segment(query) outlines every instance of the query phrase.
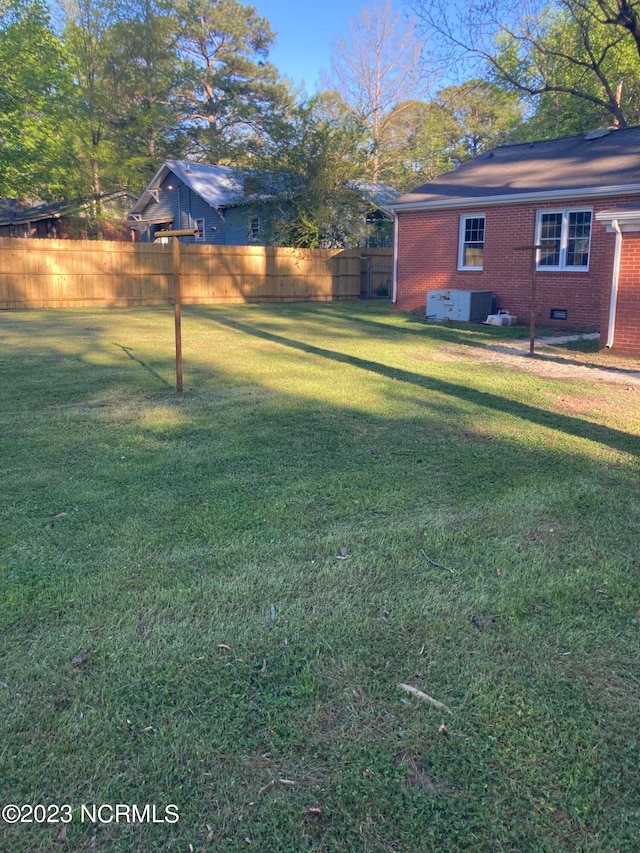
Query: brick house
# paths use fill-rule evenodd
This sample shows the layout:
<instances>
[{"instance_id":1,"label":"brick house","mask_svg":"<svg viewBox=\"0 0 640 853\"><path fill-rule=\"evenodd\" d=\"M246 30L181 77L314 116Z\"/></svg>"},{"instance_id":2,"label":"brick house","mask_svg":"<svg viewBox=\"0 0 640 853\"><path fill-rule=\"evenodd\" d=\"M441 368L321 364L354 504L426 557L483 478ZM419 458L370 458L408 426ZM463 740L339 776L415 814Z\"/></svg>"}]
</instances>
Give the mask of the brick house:
<instances>
[{"instance_id":1,"label":"brick house","mask_svg":"<svg viewBox=\"0 0 640 853\"><path fill-rule=\"evenodd\" d=\"M489 291L496 295L500 308L516 316L519 322L529 323L533 303L537 325L600 329L602 348L613 348L621 354L640 356L640 126L616 130L599 129L583 136L503 146L487 152L403 196L389 206L395 214L393 301L399 310L425 312L427 291Z\"/></svg>"}]
</instances>

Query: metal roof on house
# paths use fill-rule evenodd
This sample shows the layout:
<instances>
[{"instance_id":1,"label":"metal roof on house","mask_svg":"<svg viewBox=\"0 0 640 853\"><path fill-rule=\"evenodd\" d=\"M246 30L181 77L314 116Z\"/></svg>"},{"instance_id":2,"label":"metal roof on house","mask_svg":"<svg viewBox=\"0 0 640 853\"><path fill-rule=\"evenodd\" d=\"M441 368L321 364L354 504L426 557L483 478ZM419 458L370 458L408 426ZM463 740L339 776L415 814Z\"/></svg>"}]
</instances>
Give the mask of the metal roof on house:
<instances>
[{"instance_id":1,"label":"metal roof on house","mask_svg":"<svg viewBox=\"0 0 640 853\"><path fill-rule=\"evenodd\" d=\"M587 135L501 146L488 151L406 194L389 205L394 211L510 203L517 201L615 195L622 193L640 193L640 125L623 129L600 129Z\"/></svg>"},{"instance_id":2,"label":"metal roof on house","mask_svg":"<svg viewBox=\"0 0 640 853\"><path fill-rule=\"evenodd\" d=\"M163 164L129 212L130 217L141 214L150 202L155 199L155 194L170 173L174 174L179 180L214 208L229 207L274 197L286 191L286 175L260 172L228 166L212 165L188 161L167 160ZM346 186L381 207L388 205L389 201L398 197L397 191L386 185L363 181L347 181Z\"/></svg>"},{"instance_id":3,"label":"metal roof on house","mask_svg":"<svg viewBox=\"0 0 640 853\"><path fill-rule=\"evenodd\" d=\"M244 172L233 167L206 164L188 161L166 160L132 208L129 215L141 213L154 197L154 191L158 189L169 174L173 173L178 179L214 208L230 206L239 202L244 197L243 180Z\"/></svg>"},{"instance_id":4,"label":"metal roof on house","mask_svg":"<svg viewBox=\"0 0 640 853\"><path fill-rule=\"evenodd\" d=\"M386 184L362 180L349 180L344 183L347 188L359 194L365 199L376 205L380 208L384 208L399 198L399 194L397 190Z\"/></svg>"}]
</instances>

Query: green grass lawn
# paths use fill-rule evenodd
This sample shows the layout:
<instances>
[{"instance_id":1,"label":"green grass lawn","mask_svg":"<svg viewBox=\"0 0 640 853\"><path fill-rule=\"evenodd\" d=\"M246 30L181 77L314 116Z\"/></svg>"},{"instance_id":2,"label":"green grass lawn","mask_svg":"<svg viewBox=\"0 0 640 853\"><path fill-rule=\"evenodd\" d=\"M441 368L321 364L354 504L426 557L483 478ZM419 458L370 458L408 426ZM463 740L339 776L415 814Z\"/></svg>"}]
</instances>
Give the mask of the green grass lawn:
<instances>
[{"instance_id":1,"label":"green grass lawn","mask_svg":"<svg viewBox=\"0 0 640 853\"><path fill-rule=\"evenodd\" d=\"M73 806L70 823L0 824L1 853L66 851L264 853L428 853L432 851L631 851L640 851L639 698L640 385L546 375L545 371L480 359L486 344L527 330L435 327L376 303L187 308L183 316L185 395L174 392L173 321L171 309L3 312L0 316L2 503L0 537L0 774L3 803ZM155 804L157 819L179 813L178 822L128 823L125 818L92 822L81 805ZM407 683L447 706L452 714L401 689Z\"/></svg>"}]
</instances>

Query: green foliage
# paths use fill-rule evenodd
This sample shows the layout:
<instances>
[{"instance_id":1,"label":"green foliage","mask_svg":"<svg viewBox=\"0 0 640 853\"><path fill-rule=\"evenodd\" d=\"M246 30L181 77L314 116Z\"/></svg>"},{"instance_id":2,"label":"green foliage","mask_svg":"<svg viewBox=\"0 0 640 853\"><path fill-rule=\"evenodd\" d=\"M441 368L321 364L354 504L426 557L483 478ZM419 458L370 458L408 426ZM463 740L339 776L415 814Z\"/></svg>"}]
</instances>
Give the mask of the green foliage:
<instances>
[{"instance_id":1,"label":"green foliage","mask_svg":"<svg viewBox=\"0 0 640 853\"><path fill-rule=\"evenodd\" d=\"M522 106L518 96L489 81L475 79L458 86L450 86L438 92L430 102L412 101L398 104L390 116L385 132L384 142L388 163L382 171L383 180L401 190L407 191L434 178L486 149L506 142L519 131L522 121Z\"/></svg>"},{"instance_id":2,"label":"green foliage","mask_svg":"<svg viewBox=\"0 0 640 853\"><path fill-rule=\"evenodd\" d=\"M530 113L541 112L522 132L528 136L535 131L547 136L590 129L600 124L622 126L639 120L638 87L640 32L637 0L623 0L611 3L607 0L528 0L516 7L508 0L465 0L461 8L444 0L410 0L423 30L430 37L437 60L449 69L460 64L476 69L478 76L488 77L502 88L521 95Z\"/></svg>"},{"instance_id":3,"label":"green foliage","mask_svg":"<svg viewBox=\"0 0 640 853\"><path fill-rule=\"evenodd\" d=\"M232 0L211 3L187 0L176 5L162 0L138 0L127 5L99 0L75 0L67 6L67 20L64 34L77 87L74 146L80 161L78 184L96 194L124 186L138 190L144 187L163 159L189 156L212 162L246 165L272 114L285 106L290 93L265 59L274 37L267 22L251 8Z\"/></svg>"},{"instance_id":4,"label":"green foliage","mask_svg":"<svg viewBox=\"0 0 640 853\"><path fill-rule=\"evenodd\" d=\"M53 31L44 0L4 0L0 12L0 196L56 198L96 197L118 188L141 191L164 159L195 159L277 173L276 187L270 187L282 202L279 216L269 225L271 242L311 247L359 243L370 207L345 187L347 180L372 178L406 192L486 149L508 141L580 133L602 124L640 122L640 67L633 26L636 2L625 3L628 23L615 22L605 0L564 0L560 5L534 6L516 14L501 0L470 0L467 14L452 22L450 5L443 0L415 0L416 8L433 33L450 47L481 58L480 75L420 101L428 82L418 60L419 47L411 26L403 24L387 4L363 12L351 26L349 38L337 42L333 65L338 87L306 102L281 79L268 57L275 38L268 21L254 8L233 0L64 0L59 33Z\"/></svg>"},{"instance_id":5,"label":"green foliage","mask_svg":"<svg viewBox=\"0 0 640 853\"><path fill-rule=\"evenodd\" d=\"M115 78L114 103L109 119L110 137L115 147L124 155L120 162L123 176L135 176L136 185L144 183L156 172L160 161L181 154L184 143L184 134L180 127L180 112L175 102L181 81L182 70L176 60L177 21L169 3L146 1L129 6L128 20L120 20L109 30L109 57L106 71Z\"/></svg>"},{"instance_id":6,"label":"green foliage","mask_svg":"<svg viewBox=\"0 0 640 853\"><path fill-rule=\"evenodd\" d=\"M114 0L72 0L65 8L67 18L63 36L69 53L70 65L74 78L77 100L73 110L74 126L74 145L80 163L77 178L79 187L83 187L86 194L97 195L114 188L105 173L116 168L118 156L110 142L108 130L111 117L117 113L118 68L110 69L111 48L110 37L111 28L117 20L118 10Z\"/></svg>"},{"instance_id":7,"label":"green foliage","mask_svg":"<svg viewBox=\"0 0 640 853\"><path fill-rule=\"evenodd\" d=\"M402 102L396 106L389 117L382 143L387 154L385 166L381 170L382 180L402 192L407 191L453 168L456 163L456 152L461 129L451 110L435 100L427 102L419 101Z\"/></svg>"},{"instance_id":8,"label":"green foliage","mask_svg":"<svg viewBox=\"0 0 640 853\"><path fill-rule=\"evenodd\" d=\"M562 11L548 19L545 36L550 54L546 61L546 74L553 89L540 95L535 102L535 111L526 126L530 136L549 137L584 133L596 127L610 125L618 119L607 106L618 98L617 90L620 85L620 104L621 114L627 124L640 123L640 60L633 40L627 37L612 39L612 29L591 16L579 20ZM528 59L531 69L528 73L535 73L535 58L529 55Z\"/></svg>"},{"instance_id":9,"label":"green foliage","mask_svg":"<svg viewBox=\"0 0 640 853\"><path fill-rule=\"evenodd\" d=\"M268 20L259 16L254 8L245 6L235 0L182 0L175 7L179 23L178 53L182 60L183 78L176 96L182 120L190 130L191 154L208 162L242 164L244 149L262 139L263 130L273 112L283 108L289 97L288 87L280 81L276 69L266 60L274 38Z\"/></svg>"},{"instance_id":10,"label":"green foliage","mask_svg":"<svg viewBox=\"0 0 640 853\"><path fill-rule=\"evenodd\" d=\"M361 177L365 170L362 137L358 123L344 110L342 101L330 93L326 93L290 110L287 120L271 126L271 145L257 160L262 170L273 177L267 177L262 189L280 199L279 215L270 222L269 241L274 245L321 248L358 244L364 237L367 215L372 205L347 186L347 182Z\"/></svg>"},{"instance_id":11,"label":"green foliage","mask_svg":"<svg viewBox=\"0 0 640 853\"><path fill-rule=\"evenodd\" d=\"M7 0L0 13L0 196L21 198L32 197L48 199L57 193L62 169L70 166L61 132L64 108L70 95L70 81L66 66L63 46L52 31L47 6L40 0Z\"/></svg>"},{"instance_id":12,"label":"green foliage","mask_svg":"<svg viewBox=\"0 0 640 853\"><path fill-rule=\"evenodd\" d=\"M490 81L479 79L471 79L458 86L451 86L439 91L436 101L451 111L459 127L459 137L455 157L458 162L477 156L483 151L509 141L521 124L523 117L523 107L518 95Z\"/></svg>"},{"instance_id":13,"label":"green foliage","mask_svg":"<svg viewBox=\"0 0 640 853\"><path fill-rule=\"evenodd\" d=\"M398 105L421 97L429 89L421 60L421 46L415 36L413 24L402 18L399 12L393 11L390 0L360 9L359 15L350 20L348 38L338 38L333 47L331 85L339 93L346 109L360 125L367 148L367 175L373 181L378 183L391 164L393 153L387 146L390 127L396 117L394 113Z\"/></svg>"},{"instance_id":14,"label":"green foliage","mask_svg":"<svg viewBox=\"0 0 640 853\"><path fill-rule=\"evenodd\" d=\"M503 31L497 39L495 75L502 85L526 95L533 113L525 127L526 136L550 137L582 133L599 126L614 124L634 124L640 121L640 62L634 40L622 30L617 31L598 17L596 0L588 0L584 3L570 1L559 6L548 6L533 20L525 21L515 33Z\"/></svg>"}]
</instances>

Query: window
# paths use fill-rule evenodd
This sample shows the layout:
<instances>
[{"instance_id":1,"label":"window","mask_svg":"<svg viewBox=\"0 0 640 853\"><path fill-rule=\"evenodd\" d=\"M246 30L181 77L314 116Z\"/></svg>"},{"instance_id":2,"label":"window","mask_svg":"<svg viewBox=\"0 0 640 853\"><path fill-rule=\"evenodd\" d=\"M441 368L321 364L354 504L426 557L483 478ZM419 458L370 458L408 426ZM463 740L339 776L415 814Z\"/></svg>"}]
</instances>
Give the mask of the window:
<instances>
[{"instance_id":1,"label":"window","mask_svg":"<svg viewBox=\"0 0 640 853\"><path fill-rule=\"evenodd\" d=\"M194 238L196 242L205 242L205 222L204 218L198 218L194 220L195 228L199 232Z\"/></svg>"},{"instance_id":2,"label":"window","mask_svg":"<svg viewBox=\"0 0 640 853\"><path fill-rule=\"evenodd\" d=\"M249 228L249 238L250 242L259 242L261 233L261 226L260 217L257 216L250 219Z\"/></svg>"},{"instance_id":3,"label":"window","mask_svg":"<svg viewBox=\"0 0 640 853\"><path fill-rule=\"evenodd\" d=\"M479 270L483 269L483 262L485 231L485 215L475 215L473 216L462 216L460 222L459 250L458 269L474 269Z\"/></svg>"},{"instance_id":4,"label":"window","mask_svg":"<svg viewBox=\"0 0 640 853\"><path fill-rule=\"evenodd\" d=\"M538 215L536 244L540 246L537 264L537 269L588 271L589 258L592 210L564 210L562 211L539 211Z\"/></svg>"}]
</instances>

